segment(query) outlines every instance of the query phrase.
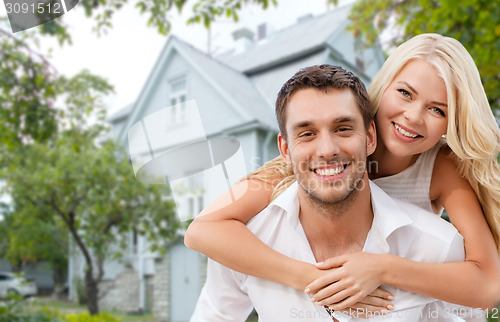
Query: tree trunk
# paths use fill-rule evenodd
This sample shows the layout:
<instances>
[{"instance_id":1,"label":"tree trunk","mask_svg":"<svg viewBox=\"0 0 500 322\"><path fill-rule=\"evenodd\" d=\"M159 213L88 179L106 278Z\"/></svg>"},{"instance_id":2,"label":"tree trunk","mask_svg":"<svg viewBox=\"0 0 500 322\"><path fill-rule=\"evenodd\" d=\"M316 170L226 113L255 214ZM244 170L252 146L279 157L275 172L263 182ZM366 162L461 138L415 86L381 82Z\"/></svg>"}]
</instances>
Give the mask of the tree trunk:
<instances>
[{"instance_id":1,"label":"tree trunk","mask_svg":"<svg viewBox=\"0 0 500 322\"><path fill-rule=\"evenodd\" d=\"M97 282L94 278L92 272L92 270L87 268L86 271L85 276L85 280L87 299L87 307L91 316L95 315L99 313L98 300L98 286Z\"/></svg>"}]
</instances>

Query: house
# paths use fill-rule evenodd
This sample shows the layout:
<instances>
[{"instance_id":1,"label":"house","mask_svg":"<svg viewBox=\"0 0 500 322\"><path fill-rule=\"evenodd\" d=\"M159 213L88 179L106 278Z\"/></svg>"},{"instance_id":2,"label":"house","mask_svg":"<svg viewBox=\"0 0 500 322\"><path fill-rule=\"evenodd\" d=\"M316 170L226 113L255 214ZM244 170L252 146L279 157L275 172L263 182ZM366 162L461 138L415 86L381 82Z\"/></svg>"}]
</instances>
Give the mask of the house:
<instances>
[{"instance_id":1,"label":"house","mask_svg":"<svg viewBox=\"0 0 500 322\"><path fill-rule=\"evenodd\" d=\"M173 190L179 216L182 220L191 218L228 187L223 175L231 182L237 179L242 170L251 171L277 155L276 137L278 129L274 114L274 101L277 93L284 82L302 67L324 63L341 65L357 74L367 85L382 64L385 58L380 47L361 48L351 33L345 30L351 6L343 6L320 16L303 16L295 25L272 33L266 24L260 25L256 33L246 28L233 33L235 49L214 58L174 36L169 37L152 71L135 103L125 107L108 119L112 126L111 135L130 149L137 176L164 155L183 155L183 159L171 166L182 168L183 174L169 182ZM120 260L107 263L104 289L108 291L100 303L102 308L131 311L152 310L155 316L164 321L187 321L193 310L203 283L206 260L202 255L185 248L181 231L178 239L172 242L164 256L147 252L147 241L140 236L131 236L127 255ZM225 137L219 147L226 149L219 161L214 162L215 148L205 150L204 141ZM70 280L82 273L82 262L75 255L70 262ZM209 159L207 150L213 153L211 165L202 160ZM202 144L198 153L189 153L197 144ZM151 166L149 176L159 169ZM234 164L241 166L232 174ZM75 287L69 293L75 296ZM144 175L144 180L152 177Z\"/></svg>"}]
</instances>

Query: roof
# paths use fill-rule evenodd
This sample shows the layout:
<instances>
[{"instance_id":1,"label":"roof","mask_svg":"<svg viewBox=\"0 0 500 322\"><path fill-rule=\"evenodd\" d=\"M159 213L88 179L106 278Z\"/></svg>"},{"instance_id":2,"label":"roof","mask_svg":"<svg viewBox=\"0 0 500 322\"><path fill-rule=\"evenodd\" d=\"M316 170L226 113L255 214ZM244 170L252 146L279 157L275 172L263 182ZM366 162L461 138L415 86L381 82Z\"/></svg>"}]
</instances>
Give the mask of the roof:
<instances>
[{"instance_id":1,"label":"roof","mask_svg":"<svg viewBox=\"0 0 500 322\"><path fill-rule=\"evenodd\" d=\"M216 57L221 61L239 71L247 73L252 73L273 66L322 50L325 46L327 40L347 21L349 14L352 5L348 4L337 8L327 13L306 20L276 32L263 41L257 43L252 47L239 54L228 53Z\"/></svg>"},{"instance_id":2,"label":"roof","mask_svg":"<svg viewBox=\"0 0 500 322\"><path fill-rule=\"evenodd\" d=\"M107 121L113 123L113 122L125 117L132 111L134 105L135 104L131 103L122 108L117 111L116 111L107 118Z\"/></svg>"},{"instance_id":3,"label":"roof","mask_svg":"<svg viewBox=\"0 0 500 322\"><path fill-rule=\"evenodd\" d=\"M277 128L277 124L275 120L274 111L266 102L255 86L250 78L227 65L207 55L193 46L172 35L172 40L182 52L190 63L196 66L198 71L205 75L212 84L223 91L226 96L234 103L240 106L246 122L255 120L270 128Z\"/></svg>"}]
</instances>

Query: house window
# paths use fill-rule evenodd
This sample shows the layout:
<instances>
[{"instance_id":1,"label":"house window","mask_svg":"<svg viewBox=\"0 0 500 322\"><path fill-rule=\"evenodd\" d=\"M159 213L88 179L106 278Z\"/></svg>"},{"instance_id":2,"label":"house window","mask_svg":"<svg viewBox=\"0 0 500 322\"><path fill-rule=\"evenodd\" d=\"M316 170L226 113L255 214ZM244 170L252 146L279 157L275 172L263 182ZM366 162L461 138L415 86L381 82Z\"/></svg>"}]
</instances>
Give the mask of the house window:
<instances>
[{"instance_id":1,"label":"house window","mask_svg":"<svg viewBox=\"0 0 500 322\"><path fill-rule=\"evenodd\" d=\"M189 177L188 178L188 186L192 193L196 193L200 191L203 187L203 175L199 173L200 174L193 175Z\"/></svg>"},{"instance_id":2,"label":"house window","mask_svg":"<svg viewBox=\"0 0 500 322\"><path fill-rule=\"evenodd\" d=\"M181 77L173 80L169 82L169 100L170 110L168 124L175 124L187 122L186 107L184 103L187 97L187 85L185 77Z\"/></svg>"}]
</instances>

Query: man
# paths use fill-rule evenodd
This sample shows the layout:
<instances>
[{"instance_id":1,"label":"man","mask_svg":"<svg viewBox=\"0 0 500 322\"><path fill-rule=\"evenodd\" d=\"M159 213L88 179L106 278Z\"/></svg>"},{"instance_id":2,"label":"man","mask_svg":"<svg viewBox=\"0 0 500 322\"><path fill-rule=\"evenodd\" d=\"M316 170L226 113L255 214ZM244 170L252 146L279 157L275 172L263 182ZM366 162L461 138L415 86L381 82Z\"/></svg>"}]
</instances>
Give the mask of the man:
<instances>
[{"instance_id":1,"label":"man","mask_svg":"<svg viewBox=\"0 0 500 322\"><path fill-rule=\"evenodd\" d=\"M381 190L369 182L366 170L366 159L376 148L376 134L368 96L362 82L353 74L337 66L322 65L304 68L286 82L279 93L276 104L276 113L281 132L278 137L279 149L284 160L291 165L297 182L284 192L264 210L247 223L247 227L266 244L287 256L311 263L316 263L341 254L363 251L374 253L389 253L426 262L455 262L464 260L463 240L454 227L414 206L405 204L404 209ZM307 294L276 283L235 272L209 259L207 280L191 321L244 321L254 306L259 315L259 321L272 322L295 321L347 321L352 318L336 311L331 318L325 308L311 302ZM458 321L462 320L446 311L450 306L437 300L385 286L395 297L394 303L397 310L384 316L374 316L373 320L384 319L403 321L427 321L438 315L440 320Z\"/></svg>"}]
</instances>

